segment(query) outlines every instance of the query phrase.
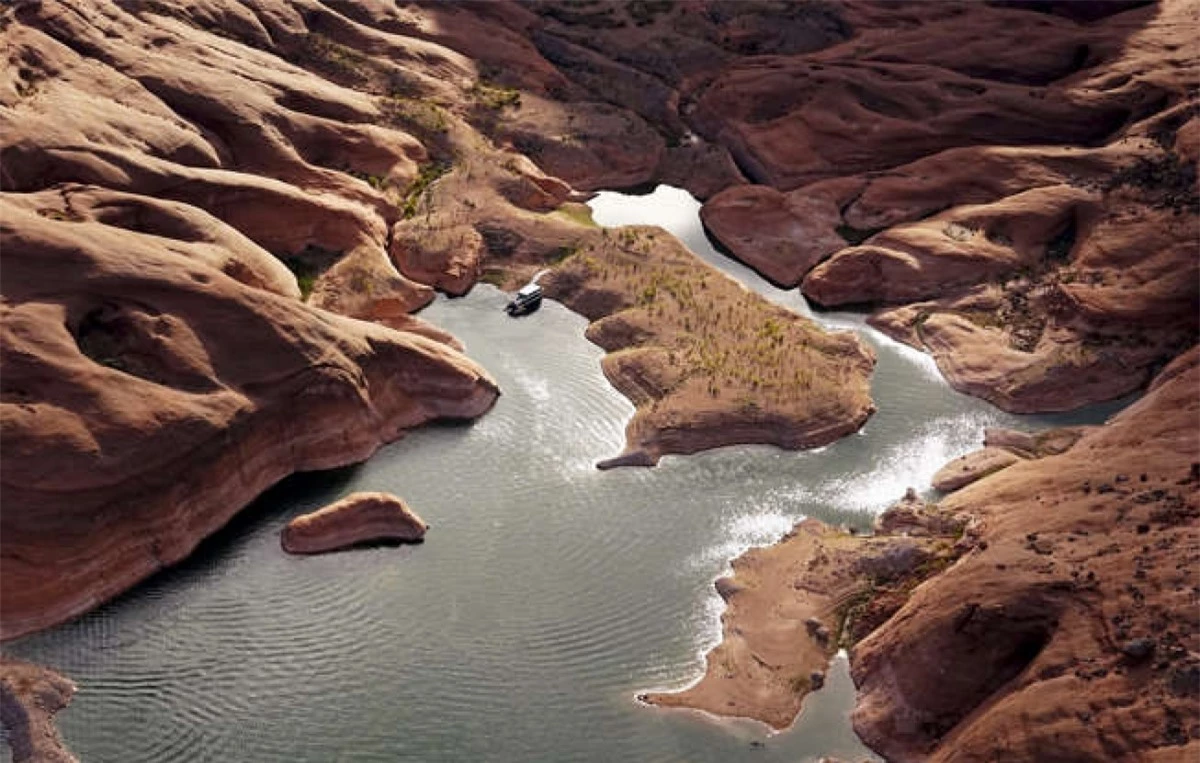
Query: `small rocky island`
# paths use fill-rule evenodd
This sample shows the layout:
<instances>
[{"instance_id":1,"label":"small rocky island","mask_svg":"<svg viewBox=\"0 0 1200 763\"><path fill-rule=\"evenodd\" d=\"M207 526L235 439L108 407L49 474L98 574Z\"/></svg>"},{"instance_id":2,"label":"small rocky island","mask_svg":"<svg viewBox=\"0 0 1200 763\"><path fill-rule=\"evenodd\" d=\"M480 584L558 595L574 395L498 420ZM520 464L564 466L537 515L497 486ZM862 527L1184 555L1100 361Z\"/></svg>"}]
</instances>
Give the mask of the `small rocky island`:
<instances>
[{"instance_id":1,"label":"small rocky island","mask_svg":"<svg viewBox=\"0 0 1200 763\"><path fill-rule=\"evenodd\" d=\"M293 554L317 554L365 544L391 541L412 543L422 541L428 528L427 524L400 499L388 493L353 493L317 511L299 516L289 522L281 532L281 544L284 550Z\"/></svg>"}]
</instances>

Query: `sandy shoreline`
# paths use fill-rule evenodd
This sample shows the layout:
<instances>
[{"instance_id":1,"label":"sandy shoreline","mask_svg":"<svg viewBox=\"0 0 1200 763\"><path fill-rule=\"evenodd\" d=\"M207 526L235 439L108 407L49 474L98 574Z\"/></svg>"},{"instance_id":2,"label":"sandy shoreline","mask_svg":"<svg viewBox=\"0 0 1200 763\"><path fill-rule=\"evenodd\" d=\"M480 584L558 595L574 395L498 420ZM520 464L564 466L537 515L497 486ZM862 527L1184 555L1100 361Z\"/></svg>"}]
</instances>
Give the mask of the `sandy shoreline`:
<instances>
[{"instance_id":1,"label":"sandy shoreline","mask_svg":"<svg viewBox=\"0 0 1200 763\"><path fill-rule=\"evenodd\" d=\"M950 522L938 527L919 518L903 530L923 534L919 537L890 536L884 519L876 536L856 535L813 519L804 519L774 545L753 548L731 562L732 574L718 578L713 585L727 606L721 616L722 640L705 655L705 672L699 680L682 690L643 692L636 698L651 705L697 709L717 715L750 718L779 731L793 725L807 695L822 688L829 662L840 648L850 645L862 618L878 618L877 602L918 584L924 576L950 563L956 554L952 545L961 527ZM924 503L916 499L899 503L886 517L923 513ZM942 532L935 538L929 529Z\"/></svg>"}]
</instances>

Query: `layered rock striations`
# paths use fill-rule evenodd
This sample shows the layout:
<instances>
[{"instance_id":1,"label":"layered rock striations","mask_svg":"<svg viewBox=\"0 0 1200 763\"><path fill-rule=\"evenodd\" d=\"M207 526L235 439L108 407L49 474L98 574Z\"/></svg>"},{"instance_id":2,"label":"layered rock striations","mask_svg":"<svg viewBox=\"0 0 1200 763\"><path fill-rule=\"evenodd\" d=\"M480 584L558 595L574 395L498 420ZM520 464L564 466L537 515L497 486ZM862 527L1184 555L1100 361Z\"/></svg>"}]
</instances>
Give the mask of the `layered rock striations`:
<instances>
[{"instance_id":1,"label":"layered rock striations","mask_svg":"<svg viewBox=\"0 0 1200 763\"><path fill-rule=\"evenodd\" d=\"M4 302L0 330L4 369L0 415L4 433L3 512L0 516L0 590L5 638L57 623L105 601L153 572L179 560L263 490L291 472L328 468L362 460L407 429L435 419L476 417L491 407L498 389L485 372L451 348L430 339L331 314L233 279L188 250L94 220L39 214L39 199L8 193L0 197L0 230L4 255Z\"/></svg>"}]
</instances>

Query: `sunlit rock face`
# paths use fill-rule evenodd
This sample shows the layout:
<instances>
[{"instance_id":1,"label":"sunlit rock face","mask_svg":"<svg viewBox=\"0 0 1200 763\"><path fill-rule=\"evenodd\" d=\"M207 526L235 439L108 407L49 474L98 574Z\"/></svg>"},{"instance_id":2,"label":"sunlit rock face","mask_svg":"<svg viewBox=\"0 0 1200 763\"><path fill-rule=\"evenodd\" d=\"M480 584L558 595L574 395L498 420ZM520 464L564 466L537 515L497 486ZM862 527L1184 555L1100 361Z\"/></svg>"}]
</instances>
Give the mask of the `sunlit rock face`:
<instances>
[{"instance_id":1,"label":"sunlit rock face","mask_svg":"<svg viewBox=\"0 0 1200 763\"><path fill-rule=\"evenodd\" d=\"M297 517L287 524L281 534L281 544L284 550L294 554L311 554L332 551L367 543L390 542L420 542L424 537L429 526L399 498L385 493L354 493L317 511Z\"/></svg>"}]
</instances>

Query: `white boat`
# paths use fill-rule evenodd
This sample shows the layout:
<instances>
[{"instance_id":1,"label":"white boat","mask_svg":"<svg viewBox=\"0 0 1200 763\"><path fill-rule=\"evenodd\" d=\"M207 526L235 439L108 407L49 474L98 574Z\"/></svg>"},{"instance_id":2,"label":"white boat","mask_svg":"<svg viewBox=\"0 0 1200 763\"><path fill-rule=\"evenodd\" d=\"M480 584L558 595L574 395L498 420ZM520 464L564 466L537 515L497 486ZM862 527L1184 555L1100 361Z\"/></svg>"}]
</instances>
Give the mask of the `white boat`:
<instances>
[{"instance_id":1,"label":"white boat","mask_svg":"<svg viewBox=\"0 0 1200 763\"><path fill-rule=\"evenodd\" d=\"M542 270L533 276L529 283L522 287L511 301L506 305L505 310L509 315L514 317L526 315L535 311L540 307L543 296L542 287L536 282L550 270Z\"/></svg>"}]
</instances>

